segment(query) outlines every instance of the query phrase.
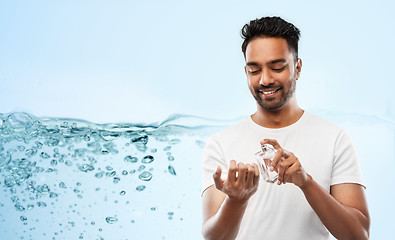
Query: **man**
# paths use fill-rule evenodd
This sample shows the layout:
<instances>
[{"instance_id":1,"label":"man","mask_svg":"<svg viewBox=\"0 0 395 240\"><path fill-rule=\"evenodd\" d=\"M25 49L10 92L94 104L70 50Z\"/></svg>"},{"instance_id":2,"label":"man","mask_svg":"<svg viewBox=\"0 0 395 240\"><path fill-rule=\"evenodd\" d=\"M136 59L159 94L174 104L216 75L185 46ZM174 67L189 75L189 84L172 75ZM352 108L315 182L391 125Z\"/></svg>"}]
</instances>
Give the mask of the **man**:
<instances>
[{"instance_id":1,"label":"man","mask_svg":"<svg viewBox=\"0 0 395 240\"><path fill-rule=\"evenodd\" d=\"M246 62L245 70L249 88L257 103L257 111L249 117L222 132L213 135L206 144L203 156L203 185L202 199L203 221L202 232L205 239L243 239L247 240L260 239L275 239L279 240L298 239L329 239L331 234L338 239L368 239L370 221L361 174L354 147L347 133L340 127L303 110L298 106L295 96L295 87L302 68L302 61L298 57L298 44L300 33L295 26L278 17L266 17L249 22L242 28L243 41L242 49ZM277 151L269 170L279 172L278 181L273 184L261 181L258 167L255 163L254 154L260 150L261 144L272 144Z\"/></svg>"}]
</instances>

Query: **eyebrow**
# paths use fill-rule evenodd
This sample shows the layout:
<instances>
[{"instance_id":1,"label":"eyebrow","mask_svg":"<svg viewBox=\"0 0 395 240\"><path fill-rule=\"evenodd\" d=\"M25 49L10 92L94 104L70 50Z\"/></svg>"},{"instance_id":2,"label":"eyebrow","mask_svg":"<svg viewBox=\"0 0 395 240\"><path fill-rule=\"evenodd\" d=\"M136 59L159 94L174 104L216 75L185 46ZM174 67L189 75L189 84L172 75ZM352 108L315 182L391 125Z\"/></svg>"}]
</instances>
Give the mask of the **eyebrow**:
<instances>
[{"instance_id":1,"label":"eyebrow","mask_svg":"<svg viewBox=\"0 0 395 240\"><path fill-rule=\"evenodd\" d=\"M267 64L269 65L271 64L280 63L278 62L283 63L287 61L284 59L276 59L271 61Z\"/></svg>"},{"instance_id":2,"label":"eyebrow","mask_svg":"<svg viewBox=\"0 0 395 240\"><path fill-rule=\"evenodd\" d=\"M269 65L270 65L278 63L285 63L286 61L286 60L282 58L280 59L276 59L271 61L266 64ZM256 62L248 62L247 61L246 66L259 66L261 65Z\"/></svg>"}]
</instances>

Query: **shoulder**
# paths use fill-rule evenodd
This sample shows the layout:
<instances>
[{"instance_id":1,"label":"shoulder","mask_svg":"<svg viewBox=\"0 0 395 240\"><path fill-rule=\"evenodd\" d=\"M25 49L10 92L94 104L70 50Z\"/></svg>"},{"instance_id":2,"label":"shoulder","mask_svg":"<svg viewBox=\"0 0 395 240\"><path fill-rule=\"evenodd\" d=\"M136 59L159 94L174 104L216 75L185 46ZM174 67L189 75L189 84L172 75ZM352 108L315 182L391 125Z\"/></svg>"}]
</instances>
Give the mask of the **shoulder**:
<instances>
[{"instance_id":1,"label":"shoulder","mask_svg":"<svg viewBox=\"0 0 395 240\"><path fill-rule=\"evenodd\" d=\"M336 123L309 112L305 112L306 116L305 124L303 126L319 133L325 132L325 133L338 135L344 133L345 133L345 129Z\"/></svg>"},{"instance_id":2,"label":"shoulder","mask_svg":"<svg viewBox=\"0 0 395 240\"><path fill-rule=\"evenodd\" d=\"M239 139L244 138L246 138L242 136L248 131L249 126L248 117L245 117L240 120L236 123L230 126L225 129L214 134L209 137L206 143L206 150L212 148L221 148L219 149L225 148L230 145L236 141L236 143Z\"/></svg>"},{"instance_id":3,"label":"shoulder","mask_svg":"<svg viewBox=\"0 0 395 240\"><path fill-rule=\"evenodd\" d=\"M339 146L344 147L348 146L353 145L351 137L347 130L341 126L336 123L311 113L308 113L306 121L305 121L303 133L309 136L316 136L315 140L322 144L326 144L329 146L335 146L337 149Z\"/></svg>"}]
</instances>

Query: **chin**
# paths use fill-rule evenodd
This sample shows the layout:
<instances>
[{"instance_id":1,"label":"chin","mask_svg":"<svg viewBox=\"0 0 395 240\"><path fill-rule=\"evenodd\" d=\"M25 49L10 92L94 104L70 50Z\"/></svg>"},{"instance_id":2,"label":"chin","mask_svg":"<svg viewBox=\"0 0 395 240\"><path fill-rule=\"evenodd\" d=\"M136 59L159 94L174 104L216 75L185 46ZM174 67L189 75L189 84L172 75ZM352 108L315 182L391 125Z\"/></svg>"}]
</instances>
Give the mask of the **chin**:
<instances>
[{"instance_id":1,"label":"chin","mask_svg":"<svg viewBox=\"0 0 395 240\"><path fill-rule=\"evenodd\" d=\"M257 101L257 104L263 109L269 111L278 111L284 108L287 104L286 100L284 103L284 101L277 103L269 104L265 104L261 101Z\"/></svg>"},{"instance_id":2,"label":"chin","mask_svg":"<svg viewBox=\"0 0 395 240\"><path fill-rule=\"evenodd\" d=\"M278 106L264 106L260 105L264 110L276 112L274 111L281 111L279 110L283 109L284 105Z\"/></svg>"}]
</instances>

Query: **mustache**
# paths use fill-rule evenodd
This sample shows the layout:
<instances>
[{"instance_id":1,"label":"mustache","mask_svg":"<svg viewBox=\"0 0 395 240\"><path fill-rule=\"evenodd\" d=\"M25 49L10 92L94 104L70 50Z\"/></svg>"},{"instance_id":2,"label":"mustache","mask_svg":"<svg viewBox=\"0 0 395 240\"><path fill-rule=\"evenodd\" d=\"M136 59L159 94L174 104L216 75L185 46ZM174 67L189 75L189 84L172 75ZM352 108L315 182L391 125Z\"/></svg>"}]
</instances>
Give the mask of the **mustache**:
<instances>
[{"instance_id":1,"label":"mustache","mask_svg":"<svg viewBox=\"0 0 395 240\"><path fill-rule=\"evenodd\" d=\"M280 85L270 84L268 85L262 85L257 89L260 91L266 90L268 89L272 90L273 89L277 89L283 87Z\"/></svg>"}]
</instances>

